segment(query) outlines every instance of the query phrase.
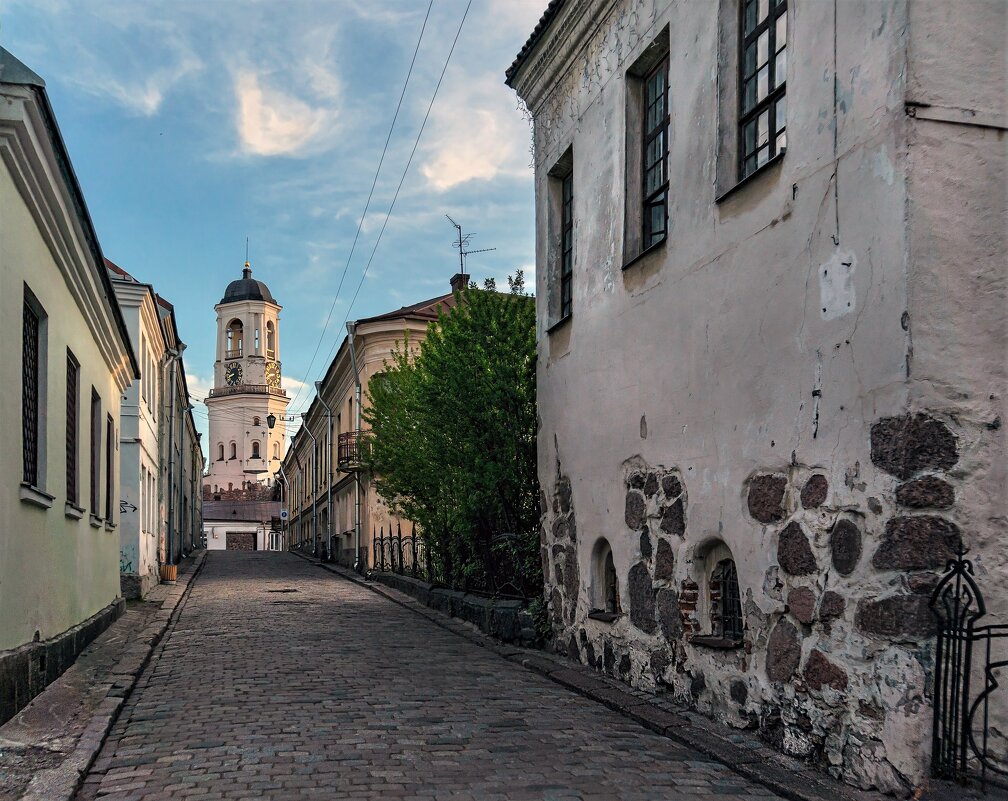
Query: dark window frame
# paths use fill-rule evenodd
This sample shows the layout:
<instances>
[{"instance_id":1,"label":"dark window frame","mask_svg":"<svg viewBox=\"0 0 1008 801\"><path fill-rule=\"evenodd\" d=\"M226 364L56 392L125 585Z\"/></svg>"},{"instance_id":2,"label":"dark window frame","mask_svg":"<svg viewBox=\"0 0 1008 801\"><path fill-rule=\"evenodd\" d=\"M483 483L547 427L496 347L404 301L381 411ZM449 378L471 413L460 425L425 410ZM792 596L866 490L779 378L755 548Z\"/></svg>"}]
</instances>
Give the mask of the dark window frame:
<instances>
[{"instance_id":1,"label":"dark window frame","mask_svg":"<svg viewBox=\"0 0 1008 801\"><path fill-rule=\"evenodd\" d=\"M741 641L744 634L744 621L741 605L741 595L736 566L733 559L728 558L718 562L711 573L709 592L710 596L710 611L712 634L727 641Z\"/></svg>"},{"instance_id":2,"label":"dark window frame","mask_svg":"<svg viewBox=\"0 0 1008 801\"><path fill-rule=\"evenodd\" d=\"M80 393L80 363L68 347L67 352L66 399L66 501L75 506L79 505L79 491Z\"/></svg>"},{"instance_id":3,"label":"dark window frame","mask_svg":"<svg viewBox=\"0 0 1008 801\"><path fill-rule=\"evenodd\" d=\"M114 477L115 455L115 428L114 421L111 415L106 415L106 434L105 438L106 446L105 483L105 520L111 523L113 519Z\"/></svg>"},{"instance_id":4,"label":"dark window frame","mask_svg":"<svg viewBox=\"0 0 1008 801\"><path fill-rule=\"evenodd\" d=\"M96 389L92 385L91 400L91 430L90 453L90 511L93 516L97 517L99 513L101 496L101 489L99 481L101 470L102 415L101 398Z\"/></svg>"},{"instance_id":5,"label":"dark window frame","mask_svg":"<svg viewBox=\"0 0 1008 801\"><path fill-rule=\"evenodd\" d=\"M644 77L642 83L643 94L641 174L642 178L642 252L666 240L668 232L668 153L669 149L668 134L670 121L669 104L669 72L670 52L666 54ZM650 102L648 98L652 80L661 77L661 90ZM659 168L661 181L648 192L649 172ZM649 162L649 150L655 141L660 141L660 154ZM653 211L661 208L661 229L654 227ZM652 115L652 108L656 111L654 123L649 128L648 121ZM656 108L660 100L661 110Z\"/></svg>"},{"instance_id":6,"label":"dark window frame","mask_svg":"<svg viewBox=\"0 0 1008 801\"><path fill-rule=\"evenodd\" d=\"M786 122L786 67L788 39L787 0L742 0L739 4L738 95L738 156L737 175L739 181L743 181L786 152L787 127ZM759 73L763 65L759 64L758 41L763 32L767 33L767 94L761 101L758 97ZM747 11L752 7L757 15L761 1L767 3L767 17L747 31ZM767 115L767 134L766 155L761 163L759 154L763 149L759 144L759 119L765 111ZM781 48L777 47L777 25L780 18L784 19L785 43ZM755 89L751 108L746 108L746 81L751 81ZM777 61L782 52L785 62L784 80L777 82ZM756 54L751 72L747 72L746 52L751 46ZM751 125L753 132L753 148L747 151L746 132ZM783 105L784 126L777 127L778 103ZM778 147L778 140L782 138L782 143Z\"/></svg>"},{"instance_id":7,"label":"dark window frame","mask_svg":"<svg viewBox=\"0 0 1008 801\"><path fill-rule=\"evenodd\" d=\"M24 484L37 488L41 487L42 477L40 459L41 442L40 405L42 370L41 358L42 314L26 289L23 304L22 350L22 480Z\"/></svg>"},{"instance_id":8,"label":"dark window frame","mask_svg":"<svg viewBox=\"0 0 1008 801\"><path fill-rule=\"evenodd\" d=\"M560 320L565 320L572 315L573 265L574 255L573 251L574 229L573 206L573 170L571 170L561 178L561 232L560 271Z\"/></svg>"}]
</instances>

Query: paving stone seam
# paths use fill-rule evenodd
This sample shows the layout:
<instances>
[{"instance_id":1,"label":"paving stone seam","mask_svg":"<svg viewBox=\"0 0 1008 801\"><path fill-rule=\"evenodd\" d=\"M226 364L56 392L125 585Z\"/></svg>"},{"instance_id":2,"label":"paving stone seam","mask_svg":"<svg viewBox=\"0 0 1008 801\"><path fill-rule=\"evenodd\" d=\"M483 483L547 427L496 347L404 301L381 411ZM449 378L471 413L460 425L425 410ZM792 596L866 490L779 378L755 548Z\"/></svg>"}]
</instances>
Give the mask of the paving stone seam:
<instances>
[{"instance_id":1,"label":"paving stone seam","mask_svg":"<svg viewBox=\"0 0 1008 801\"><path fill-rule=\"evenodd\" d=\"M63 764L54 770L65 770L70 767L75 773L75 779L64 783L58 790L50 786L33 790L34 778L21 801L72 801L78 792L131 695L150 664L154 653L164 642L166 633L177 619L188 598L195 580L201 571L206 560L206 551L203 550L191 570L185 574L185 588L175 599L175 604L167 616L155 617L154 622L147 625L146 629L155 628L146 653L138 668L124 685L114 682L109 686L109 692L99 708L106 707L92 717L75 749ZM110 695L114 691L122 694Z\"/></svg>"},{"instance_id":2,"label":"paving stone seam","mask_svg":"<svg viewBox=\"0 0 1008 801\"><path fill-rule=\"evenodd\" d=\"M653 732L693 749L707 757L716 760L735 773L764 787L788 801L872 801L883 797L875 793L858 792L813 769L779 765L786 757L764 745L765 753L756 754L695 725L686 709L682 708L673 713L618 686L580 664L542 652L532 652L498 642L485 633L473 630L466 624L422 604L408 595L370 581L347 569L324 563L317 559L295 551L290 552L338 577L359 585L427 619L442 628L496 653L500 656L632 720ZM579 682L563 677L563 673L583 675L584 681ZM660 722L660 718L679 717L675 723Z\"/></svg>"}]
</instances>

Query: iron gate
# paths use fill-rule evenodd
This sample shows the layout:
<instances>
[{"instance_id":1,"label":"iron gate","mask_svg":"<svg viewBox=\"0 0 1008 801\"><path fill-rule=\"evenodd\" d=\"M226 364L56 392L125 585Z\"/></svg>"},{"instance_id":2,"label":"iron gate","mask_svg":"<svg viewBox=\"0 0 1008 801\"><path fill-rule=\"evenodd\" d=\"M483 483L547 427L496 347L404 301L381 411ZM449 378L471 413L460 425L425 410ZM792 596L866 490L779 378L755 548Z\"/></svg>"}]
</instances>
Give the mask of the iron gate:
<instances>
[{"instance_id":1,"label":"iron gate","mask_svg":"<svg viewBox=\"0 0 1008 801\"><path fill-rule=\"evenodd\" d=\"M946 572L932 593L930 605L938 621L935 676L932 763L932 772L936 777L964 781L978 770L984 788L990 772L1008 776L1008 769L1003 756L991 753L991 696L999 687L998 672L1008 666L1008 659L997 659L1001 654L994 650L999 641L1008 640L1008 624L978 624L986 614L986 604L974 577L974 567L963 551L948 563ZM983 685L977 693L971 685L975 675Z\"/></svg>"}]
</instances>

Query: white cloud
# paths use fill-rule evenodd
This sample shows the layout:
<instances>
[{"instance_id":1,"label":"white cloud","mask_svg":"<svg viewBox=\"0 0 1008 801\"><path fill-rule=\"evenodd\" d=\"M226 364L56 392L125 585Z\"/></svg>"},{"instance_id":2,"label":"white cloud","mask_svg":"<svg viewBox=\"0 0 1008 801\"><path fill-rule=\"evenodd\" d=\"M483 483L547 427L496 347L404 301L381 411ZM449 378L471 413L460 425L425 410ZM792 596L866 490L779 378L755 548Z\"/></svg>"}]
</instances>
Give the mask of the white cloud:
<instances>
[{"instance_id":1,"label":"white cloud","mask_svg":"<svg viewBox=\"0 0 1008 801\"><path fill-rule=\"evenodd\" d=\"M330 110L313 107L290 94L264 86L256 72L242 71L236 76L235 87L237 102L236 123L241 147L245 153L264 156L295 155L308 151L330 127L334 121L334 115Z\"/></svg>"},{"instance_id":2,"label":"white cloud","mask_svg":"<svg viewBox=\"0 0 1008 801\"><path fill-rule=\"evenodd\" d=\"M292 398L298 393L303 391L306 387L306 383L289 375L284 375L281 380L281 387L287 392L288 396Z\"/></svg>"},{"instance_id":3,"label":"white cloud","mask_svg":"<svg viewBox=\"0 0 1008 801\"><path fill-rule=\"evenodd\" d=\"M497 71L475 76L457 68L452 71L448 91L439 96L431 116L432 124L420 171L434 189L443 191L472 180L492 180L502 175L516 176L528 174L528 143L530 139L529 127L517 110L513 93L503 84Z\"/></svg>"},{"instance_id":4,"label":"white cloud","mask_svg":"<svg viewBox=\"0 0 1008 801\"><path fill-rule=\"evenodd\" d=\"M186 381L190 395L194 404L201 404L209 394L210 390L213 386L213 378L209 377L205 378L194 373L186 373Z\"/></svg>"}]
</instances>

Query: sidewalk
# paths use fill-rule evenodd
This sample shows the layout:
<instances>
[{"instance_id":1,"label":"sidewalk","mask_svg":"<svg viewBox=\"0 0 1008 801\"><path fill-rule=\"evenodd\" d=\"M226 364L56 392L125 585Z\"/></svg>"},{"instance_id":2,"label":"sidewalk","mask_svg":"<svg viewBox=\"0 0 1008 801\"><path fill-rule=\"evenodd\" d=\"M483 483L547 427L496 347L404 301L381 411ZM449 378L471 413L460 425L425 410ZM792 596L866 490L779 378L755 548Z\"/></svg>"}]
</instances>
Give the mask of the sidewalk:
<instances>
[{"instance_id":1,"label":"sidewalk","mask_svg":"<svg viewBox=\"0 0 1008 801\"><path fill-rule=\"evenodd\" d=\"M745 778L758 783L790 801L881 801L892 798L873 791L863 791L837 781L820 769L790 757L772 748L749 732L723 727L708 718L657 695L636 689L565 658L543 651L503 644L483 633L470 624L447 616L388 586L364 579L349 569L326 563L294 551L296 555L343 578L369 588L374 592L489 650L634 720L643 726L724 764ZM917 796L917 801L966 801L970 799L1003 799L996 788L989 788L986 797L975 790L934 782Z\"/></svg>"},{"instance_id":2,"label":"sidewalk","mask_svg":"<svg viewBox=\"0 0 1008 801\"><path fill-rule=\"evenodd\" d=\"M34 801L60 801L73 797L82 776L88 769L155 646L184 602L190 585L204 563L206 552L202 550L180 563L177 585L156 585L143 601L128 601L125 614L85 649L75 663L19 713L0 728L0 801L22 798Z\"/></svg>"}]
</instances>

